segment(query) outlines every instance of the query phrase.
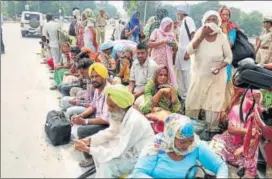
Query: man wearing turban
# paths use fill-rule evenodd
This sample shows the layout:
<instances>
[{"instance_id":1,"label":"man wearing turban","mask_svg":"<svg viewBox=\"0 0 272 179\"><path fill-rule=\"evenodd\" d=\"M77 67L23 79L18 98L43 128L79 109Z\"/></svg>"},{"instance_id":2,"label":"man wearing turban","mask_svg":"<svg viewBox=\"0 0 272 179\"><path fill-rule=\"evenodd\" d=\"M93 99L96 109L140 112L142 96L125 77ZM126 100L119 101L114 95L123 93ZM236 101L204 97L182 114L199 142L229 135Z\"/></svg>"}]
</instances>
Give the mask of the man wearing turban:
<instances>
[{"instance_id":1,"label":"man wearing turban","mask_svg":"<svg viewBox=\"0 0 272 179\"><path fill-rule=\"evenodd\" d=\"M134 102L134 95L126 89L123 85L118 84L107 87L104 92L107 97L107 102L110 119L110 127L98 133L84 139L75 141L75 148L82 152L87 152L92 155L96 168L96 178L117 178L132 171L137 161L139 155L144 146L149 142L153 141L155 136L148 120L136 109L132 106Z\"/></svg>"},{"instance_id":2,"label":"man wearing turban","mask_svg":"<svg viewBox=\"0 0 272 179\"><path fill-rule=\"evenodd\" d=\"M101 130L107 128L109 123L109 115L107 101L104 89L110 85L107 81L108 77L108 72L106 68L103 64L99 63L93 63L89 68L89 74L91 78L91 82L94 89L94 93L92 101L87 109L86 109L80 114L78 113L71 117L71 121L73 125L83 125L78 128L77 133L79 138L81 139L94 134ZM93 164L93 160L91 156L90 156L87 151L84 155L86 159L80 162L80 167L88 167ZM71 112L68 112L69 108L66 113L71 114Z\"/></svg>"}]
</instances>

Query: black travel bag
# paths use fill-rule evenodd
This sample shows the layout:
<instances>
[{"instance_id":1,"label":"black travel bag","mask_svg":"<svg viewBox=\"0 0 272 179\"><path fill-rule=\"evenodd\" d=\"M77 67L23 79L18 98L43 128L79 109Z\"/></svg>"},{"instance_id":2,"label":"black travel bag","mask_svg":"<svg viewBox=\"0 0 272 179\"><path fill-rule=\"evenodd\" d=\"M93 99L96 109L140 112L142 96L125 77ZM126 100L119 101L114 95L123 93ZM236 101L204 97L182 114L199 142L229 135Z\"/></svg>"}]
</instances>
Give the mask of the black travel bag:
<instances>
[{"instance_id":1,"label":"black travel bag","mask_svg":"<svg viewBox=\"0 0 272 179\"><path fill-rule=\"evenodd\" d=\"M49 139L51 143L55 146L67 144L70 142L71 136L71 125L70 121L67 120L64 113L60 111L51 110L47 115L47 117L45 125L45 132Z\"/></svg>"},{"instance_id":2,"label":"black travel bag","mask_svg":"<svg viewBox=\"0 0 272 179\"><path fill-rule=\"evenodd\" d=\"M238 67L238 63L242 60L246 58L251 58L255 60L255 50L253 45L249 42L248 38L242 31L238 30L236 32L236 38L234 43L232 47L233 58L232 63L233 67L237 68Z\"/></svg>"},{"instance_id":3,"label":"black travel bag","mask_svg":"<svg viewBox=\"0 0 272 179\"><path fill-rule=\"evenodd\" d=\"M272 71L262 68L264 67L257 66L257 65L249 63L239 67L233 76L233 82L234 86L241 88L260 89L264 89L268 90L272 89Z\"/></svg>"}]
</instances>

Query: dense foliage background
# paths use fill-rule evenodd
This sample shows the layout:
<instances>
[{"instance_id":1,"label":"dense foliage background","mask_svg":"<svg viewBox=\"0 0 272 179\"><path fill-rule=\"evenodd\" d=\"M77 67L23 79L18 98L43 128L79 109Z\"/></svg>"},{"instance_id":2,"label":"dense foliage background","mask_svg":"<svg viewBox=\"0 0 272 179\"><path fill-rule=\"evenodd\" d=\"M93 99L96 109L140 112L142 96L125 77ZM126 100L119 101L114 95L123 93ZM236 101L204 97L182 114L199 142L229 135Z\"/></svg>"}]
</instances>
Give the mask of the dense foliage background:
<instances>
[{"instance_id":1,"label":"dense foliage background","mask_svg":"<svg viewBox=\"0 0 272 179\"><path fill-rule=\"evenodd\" d=\"M117 11L116 7L108 3L108 1L101 1L98 3L94 1L3 1L2 6L3 14L7 17L14 19L25 9L25 5L28 4L31 11L38 11L44 13L50 13L54 15L58 15L58 10L62 8L63 15L71 16L71 12L73 7L79 7L81 11L87 8L91 8L97 13L100 9L104 9L109 15L109 17L113 17L116 15ZM232 13L231 18L239 27L245 31L247 35L251 37L259 35L261 31L262 27L262 20L263 16L261 12L257 11L254 11L250 13L246 13L239 9L235 8L231 8ZM190 6L191 11L190 16L194 19L197 26L200 27L201 25L201 18L204 13L208 10L218 10L222 5L217 1L207 1L196 4ZM154 15L157 8L162 7L168 9L169 15L172 19L176 19L176 7L170 4L162 5L160 1L147 1L146 22L148 18ZM141 21L144 22L145 1L140 1L132 0L130 1L124 1L123 7L129 16L133 11L138 10L141 15Z\"/></svg>"}]
</instances>

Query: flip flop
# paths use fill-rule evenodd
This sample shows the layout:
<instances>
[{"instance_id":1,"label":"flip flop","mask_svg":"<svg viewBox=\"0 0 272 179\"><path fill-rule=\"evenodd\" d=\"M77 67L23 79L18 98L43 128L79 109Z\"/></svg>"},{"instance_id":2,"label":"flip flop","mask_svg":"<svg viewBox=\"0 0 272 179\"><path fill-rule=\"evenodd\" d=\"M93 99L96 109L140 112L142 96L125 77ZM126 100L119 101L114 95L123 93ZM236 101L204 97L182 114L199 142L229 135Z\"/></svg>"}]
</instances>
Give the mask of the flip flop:
<instances>
[{"instance_id":1,"label":"flip flop","mask_svg":"<svg viewBox=\"0 0 272 179\"><path fill-rule=\"evenodd\" d=\"M82 160L79 164L80 167L85 168L92 166L94 163L93 158L89 158L89 159Z\"/></svg>"}]
</instances>

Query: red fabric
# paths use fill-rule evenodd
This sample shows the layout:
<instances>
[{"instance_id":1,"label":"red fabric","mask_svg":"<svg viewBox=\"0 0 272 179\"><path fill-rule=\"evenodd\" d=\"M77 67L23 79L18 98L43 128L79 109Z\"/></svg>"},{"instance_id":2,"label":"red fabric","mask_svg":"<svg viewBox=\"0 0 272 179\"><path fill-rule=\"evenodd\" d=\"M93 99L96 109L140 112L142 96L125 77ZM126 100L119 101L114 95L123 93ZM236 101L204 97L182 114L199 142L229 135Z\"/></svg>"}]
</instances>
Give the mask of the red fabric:
<instances>
[{"instance_id":1,"label":"red fabric","mask_svg":"<svg viewBox=\"0 0 272 179\"><path fill-rule=\"evenodd\" d=\"M47 65L51 68L49 69L54 70L54 65L53 58L49 58L48 60L47 58Z\"/></svg>"},{"instance_id":2,"label":"red fabric","mask_svg":"<svg viewBox=\"0 0 272 179\"><path fill-rule=\"evenodd\" d=\"M226 22L228 23L227 27L227 31L229 32L233 29L236 28L237 29L238 28L236 24L230 21ZM225 7L224 7L220 9L219 9L218 13L220 14L221 17L221 15L223 11L223 10L227 10L229 13L230 18L231 16L231 12L229 8ZM222 23L225 23L223 20Z\"/></svg>"}]
</instances>

